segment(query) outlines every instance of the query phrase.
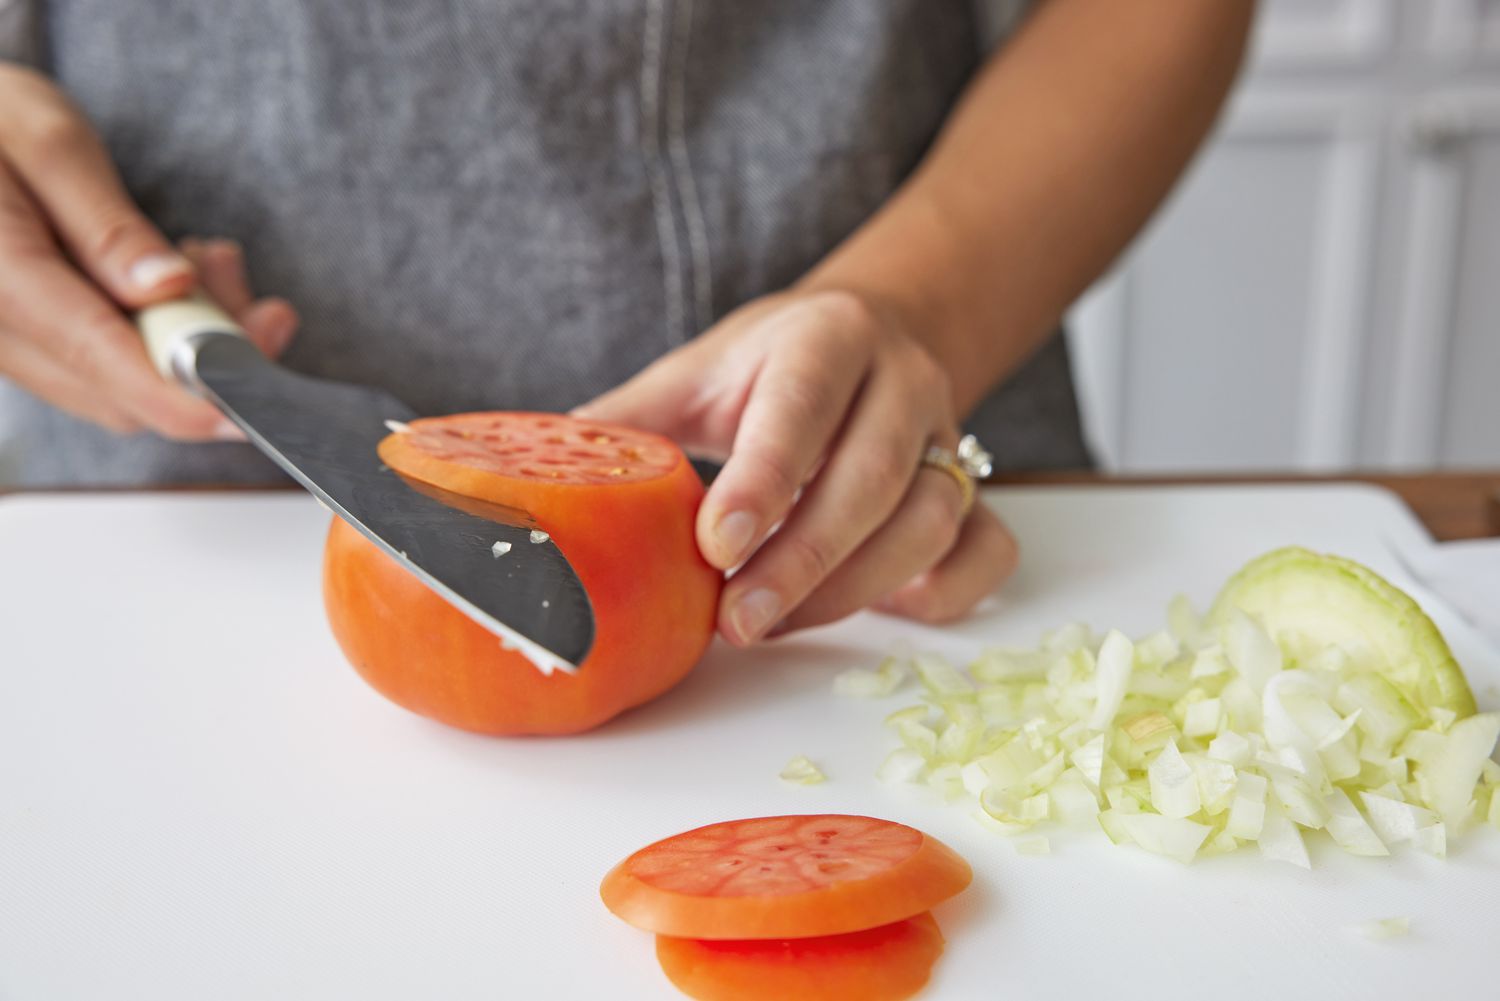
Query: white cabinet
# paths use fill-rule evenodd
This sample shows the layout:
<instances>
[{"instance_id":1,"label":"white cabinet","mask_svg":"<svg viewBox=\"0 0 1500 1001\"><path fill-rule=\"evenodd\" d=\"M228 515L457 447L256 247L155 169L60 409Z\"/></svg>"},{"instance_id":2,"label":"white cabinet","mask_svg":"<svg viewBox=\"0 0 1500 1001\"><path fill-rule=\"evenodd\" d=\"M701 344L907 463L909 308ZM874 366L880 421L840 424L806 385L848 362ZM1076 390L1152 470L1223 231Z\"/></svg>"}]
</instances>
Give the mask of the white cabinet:
<instances>
[{"instance_id":1,"label":"white cabinet","mask_svg":"<svg viewBox=\"0 0 1500 1001\"><path fill-rule=\"evenodd\" d=\"M1500 1L1287 0L1263 4L1251 64L1210 146L1147 232L1074 312L1073 333L1089 427L1107 467L1152 472L1234 469L1336 469L1354 466L1500 465L1500 62Z\"/></svg>"}]
</instances>

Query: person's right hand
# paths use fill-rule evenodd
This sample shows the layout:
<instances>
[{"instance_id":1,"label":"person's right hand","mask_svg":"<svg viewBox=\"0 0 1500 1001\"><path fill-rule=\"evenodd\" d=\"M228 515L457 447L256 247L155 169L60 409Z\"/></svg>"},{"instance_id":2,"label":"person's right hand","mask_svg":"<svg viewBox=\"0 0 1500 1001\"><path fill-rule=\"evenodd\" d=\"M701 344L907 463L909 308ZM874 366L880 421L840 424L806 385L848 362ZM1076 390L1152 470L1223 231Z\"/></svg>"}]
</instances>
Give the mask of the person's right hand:
<instances>
[{"instance_id":1,"label":"person's right hand","mask_svg":"<svg viewBox=\"0 0 1500 1001\"><path fill-rule=\"evenodd\" d=\"M0 373L61 409L122 434L147 429L178 441L240 437L212 406L162 378L151 365L127 312L180 296L199 286L235 317L258 347L272 357L284 350L295 332L297 315L286 301L251 297L239 248L230 241L185 242L175 250L131 201L100 139L78 110L44 75L0 62Z\"/></svg>"}]
</instances>

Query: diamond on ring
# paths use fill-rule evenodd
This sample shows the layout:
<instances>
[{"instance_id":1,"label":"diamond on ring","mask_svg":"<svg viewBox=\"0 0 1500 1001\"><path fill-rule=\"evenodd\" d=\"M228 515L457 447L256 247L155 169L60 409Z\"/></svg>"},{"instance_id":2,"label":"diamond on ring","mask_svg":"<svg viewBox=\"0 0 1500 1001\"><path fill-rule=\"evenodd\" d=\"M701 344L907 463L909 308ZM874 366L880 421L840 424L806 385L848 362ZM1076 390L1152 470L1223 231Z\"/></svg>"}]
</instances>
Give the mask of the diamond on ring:
<instances>
[{"instance_id":1,"label":"diamond on ring","mask_svg":"<svg viewBox=\"0 0 1500 1001\"><path fill-rule=\"evenodd\" d=\"M974 436L966 435L960 440L956 453L938 445L929 446L922 460L922 465L936 469L950 476L961 491L961 510L966 516L972 508L976 498L976 482L992 472L992 456L978 442Z\"/></svg>"},{"instance_id":2,"label":"diamond on ring","mask_svg":"<svg viewBox=\"0 0 1500 1001\"><path fill-rule=\"evenodd\" d=\"M962 436L956 451L956 459L967 474L976 479L982 479L990 475L993 470L993 456L978 441L973 434Z\"/></svg>"}]
</instances>

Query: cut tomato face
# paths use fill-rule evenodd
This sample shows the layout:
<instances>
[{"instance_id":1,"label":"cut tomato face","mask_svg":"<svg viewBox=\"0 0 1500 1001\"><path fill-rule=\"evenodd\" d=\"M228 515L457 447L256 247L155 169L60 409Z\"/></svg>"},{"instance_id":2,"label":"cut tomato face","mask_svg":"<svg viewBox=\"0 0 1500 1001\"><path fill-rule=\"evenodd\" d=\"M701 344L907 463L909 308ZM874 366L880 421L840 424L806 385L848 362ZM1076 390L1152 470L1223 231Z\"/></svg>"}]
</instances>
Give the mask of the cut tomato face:
<instances>
[{"instance_id":1,"label":"cut tomato face","mask_svg":"<svg viewBox=\"0 0 1500 1001\"><path fill-rule=\"evenodd\" d=\"M711 941L663 936L657 938L657 960L672 983L690 997L705 1001L903 1001L918 992L927 982L945 943L933 916L925 913L893 923L846 934L804 938L737 941Z\"/></svg>"},{"instance_id":2,"label":"cut tomato face","mask_svg":"<svg viewBox=\"0 0 1500 1001\"><path fill-rule=\"evenodd\" d=\"M722 576L698 554L693 525L704 488L689 462L671 441L656 435L557 415L526 413L475 413L417 420L380 443L380 458L418 489L436 487L466 511L465 500L509 508L552 537L579 576L595 613L595 643L576 674L542 674L520 653L508 649L340 519L334 518L325 550L323 595L333 633L352 664L375 689L410 710L451 725L489 734L563 734L588 729L671 688L690 671L712 639ZM500 583L505 560L525 560L524 546L513 553L493 556Z\"/></svg>"},{"instance_id":3,"label":"cut tomato face","mask_svg":"<svg viewBox=\"0 0 1500 1001\"><path fill-rule=\"evenodd\" d=\"M927 910L965 888L973 876L967 862L940 842L906 825L862 816L815 815L758 818L713 824L660 841L633 854L606 876L600 889L605 905L627 922L658 934L697 939L778 939L841 934L893 923Z\"/></svg>"},{"instance_id":4,"label":"cut tomato face","mask_svg":"<svg viewBox=\"0 0 1500 1001\"><path fill-rule=\"evenodd\" d=\"M633 483L658 478L671 472L683 459L675 444L655 434L553 414L488 412L413 420L405 431L388 438L380 447L381 455L392 468L462 494L479 497L487 492L483 486L489 477L501 477L567 486Z\"/></svg>"}]
</instances>

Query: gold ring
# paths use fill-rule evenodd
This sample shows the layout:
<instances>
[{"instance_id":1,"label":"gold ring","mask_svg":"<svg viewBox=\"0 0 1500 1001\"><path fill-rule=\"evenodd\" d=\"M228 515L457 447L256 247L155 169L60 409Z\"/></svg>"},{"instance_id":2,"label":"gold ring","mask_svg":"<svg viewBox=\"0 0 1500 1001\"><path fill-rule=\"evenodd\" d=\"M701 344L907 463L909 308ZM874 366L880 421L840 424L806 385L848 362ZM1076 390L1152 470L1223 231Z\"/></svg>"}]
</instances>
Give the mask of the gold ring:
<instances>
[{"instance_id":1,"label":"gold ring","mask_svg":"<svg viewBox=\"0 0 1500 1001\"><path fill-rule=\"evenodd\" d=\"M920 465L939 470L949 475L959 487L962 493L961 512L965 517L971 511L977 496L976 481L992 471L992 456L982 448L974 436L968 434L962 438L956 451L936 445L929 446Z\"/></svg>"}]
</instances>

